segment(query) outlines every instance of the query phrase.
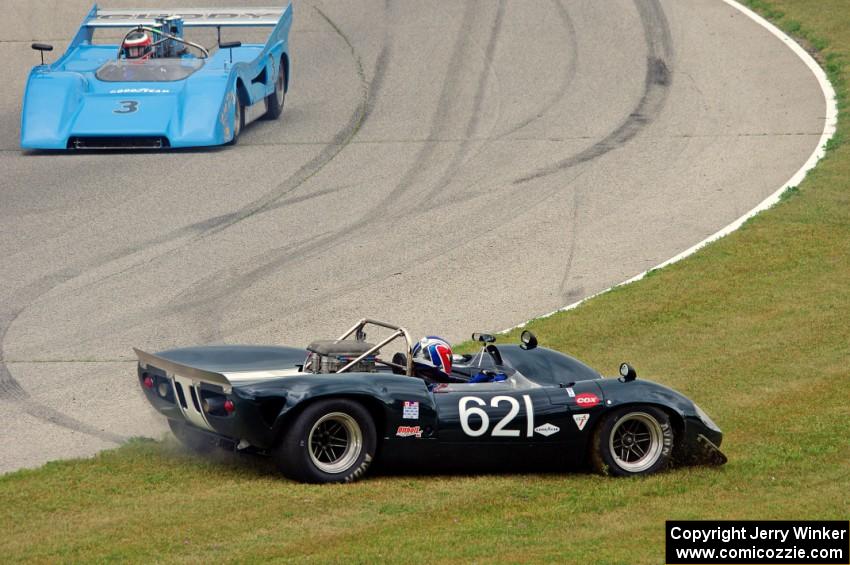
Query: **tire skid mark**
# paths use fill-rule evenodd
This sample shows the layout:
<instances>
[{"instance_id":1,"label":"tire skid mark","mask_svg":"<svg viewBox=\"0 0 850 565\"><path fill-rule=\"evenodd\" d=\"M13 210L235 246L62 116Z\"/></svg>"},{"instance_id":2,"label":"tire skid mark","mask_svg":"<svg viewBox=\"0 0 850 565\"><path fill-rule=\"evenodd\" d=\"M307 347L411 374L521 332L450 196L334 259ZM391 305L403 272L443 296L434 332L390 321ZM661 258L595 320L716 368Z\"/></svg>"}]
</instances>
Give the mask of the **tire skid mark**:
<instances>
[{"instance_id":1,"label":"tire skid mark","mask_svg":"<svg viewBox=\"0 0 850 565\"><path fill-rule=\"evenodd\" d=\"M419 150L412 164L392 190L358 219L332 233L327 234L294 249L286 249L281 255L271 258L265 263L246 273L231 280L227 290L233 295L238 295L245 287L264 275L271 274L292 263L312 257L325 251L340 241L378 221L384 221L388 212L394 209L396 214L401 213L394 205L408 192L413 188L422 174L432 166L436 143L426 142ZM428 138L437 137L452 121L439 109L449 107L456 98L454 85L458 83L457 77L462 76L462 56L467 44L465 30L469 29L478 11L472 3L467 3L455 41L438 102L438 108L433 117ZM370 93L366 107L369 114L374 106L375 94L381 86L392 47L392 42L390 36L385 36L383 47L376 61L375 73L369 89ZM414 210L418 204L408 205Z\"/></svg>"},{"instance_id":2,"label":"tire skid mark","mask_svg":"<svg viewBox=\"0 0 850 565\"><path fill-rule=\"evenodd\" d=\"M366 287L372 285L380 287L380 283L397 275L401 266L389 264L379 271L367 274L362 278L310 296L299 301L288 303L285 311L290 314L312 308L316 303L340 299L351 293L360 292ZM573 176L564 182L562 186L551 188L545 191L535 193L533 198L526 199L521 209L514 206L501 211L501 216L473 229L477 238L497 233L504 223L515 219L521 214L527 213L562 191L564 187L576 183L586 170L572 169ZM469 243L468 231L445 232L446 240L439 245L429 247L409 262L414 267L444 259L445 254ZM229 333L219 336L223 339L233 334L252 329L268 321L266 317L256 316L230 328ZM277 265L264 265L257 269L266 269L271 273L277 269ZM412 215L421 215L426 212L416 211ZM488 194L488 201L492 198L492 194ZM512 185L508 185L508 191Z\"/></svg>"},{"instance_id":3,"label":"tire skid mark","mask_svg":"<svg viewBox=\"0 0 850 565\"><path fill-rule=\"evenodd\" d=\"M542 118L563 99L574 79L577 71L579 48L574 23L568 12L564 6L562 0L553 0L554 7L560 21L564 28L568 43L569 57L566 67L566 71L562 77L556 93L535 112L503 133L498 135L495 139L502 139L524 128L530 124Z\"/></svg>"},{"instance_id":4,"label":"tire skid mark","mask_svg":"<svg viewBox=\"0 0 850 565\"><path fill-rule=\"evenodd\" d=\"M463 73L462 64L467 43L466 30L470 29L478 11L472 2L467 2L455 40L446 70L437 104L437 108L432 118L427 140L441 138L441 134L452 122L443 109L451 107L458 96L455 85L459 84ZM432 161L438 144L430 141L426 141L418 151L411 165L390 193L378 204L373 208L373 216L378 216L380 211L387 209L413 187L419 178L429 167L433 167ZM405 212L418 207L419 201L406 207Z\"/></svg>"},{"instance_id":5,"label":"tire skid mark","mask_svg":"<svg viewBox=\"0 0 850 565\"><path fill-rule=\"evenodd\" d=\"M246 289L257 281L277 271L287 264L323 251L329 248L364 225L363 219L344 229L331 233L326 232L294 244L290 244L264 253L269 259L264 263L249 270L228 268L223 271L224 275L229 277L229 283L224 286L217 284L222 271L215 273L196 286L196 293L208 294L207 298L195 302L202 308L214 313L216 323L211 325L209 319L205 319L204 335L210 341L222 338L221 321L226 304L232 303ZM360 107L360 115L358 123L345 143L350 143L363 124L373 113L378 94L382 87L391 53L391 44L386 30L381 48L376 58L371 80L366 86ZM356 57L361 78L365 81L365 75L360 58L356 54L355 48L343 31L319 8L314 8L319 14L344 40ZM261 212L278 208L280 203L270 202ZM170 304L159 312L173 312L175 308ZM325 190L310 195L323 195L332 191ZM299 202L299 197L292 197L290 201ZM385 5L385 14L389 9L389 5Z\"/></svg>"},{"instance_id":6,"label":"tire skid mark","mask_svg":"<svg viewBox=\"0 0 850 565\"><path fill-rule=\"evenodd\" d=\"M118 434L99 429L89 424L82 422L55 409L35 401L29 398L21 400L20 404L24 412L37 419L80 433L95 437L108 442L119 444L126 442L129 438Z\"/></svg>"},{"instance_id":7,"label":"tire skid mark","mask_svg":"<svg viewBox=\"0 0 850 565\"><path fill-rule=\"evenodd\" d=\"M33 417L73 431L93 436L105 441L115 443L123 443L128 438L102 430L64 414L33 399L12 375L5 360L3 345L6 334L10 326L33 299L45 293L59 281L72 277L74 273L60 273L51 277L44 278L20 290L7 299L0 314L0 400L11 402L23 411Z\"/></svg>"},{"instance_id":8,"label":"tire skid mark","mask_svg":"<svg viewBox=\"0 0 850 565\"><path fill-rule=\"evenodd\" d=\"M559 291L563 297L571 293L567 288L567 283L572 270L574 255L575 257L576 242L578 235L578 210L582 193L581 187L577 185L572 192L572 201L571 205L572 211L570 218L568 219L567 234L568 247L564 270L561 281L559 285Z\"/></svg>"},{"instance_id":9,"label":"tire skid mark","mask_svg":"<svg viewBox=\"0 0 850 565\"><path fill-rule=\"evenodd\" d=\"M627 142L660 114L667 97L671 80L671 71L668 67L668 61L672 61L672 40L668 25L658 0L634 0L644 31L644 36L647 49L647 65L643 95L636 108L622 124L604 139L588 149L559 163L554 170L545 169L516 181L513 184L521 184L526 181L567 168L592 160ZM569 221L568 232L569 247L559 288L561 294L566 301L576 294L576 289L570 289L568 284L572 270L578 230L578 210L586 187L577 184L573 192L572 216Z\"/></svg>"},{"instance_id":10,"label":"tire skid mark","mask_svg":"<svg viewBox=\"0 0 850 565\"><path fill-rule=\"evenodd\" d=\"M199 327L199 335L201 342L208 343L223 339L222 322L225 317L226 308L232 303L257 280L263 278L272 263L268 263L247 270L243 265L232 265L226 269L217 271L198 281L173 298L164 306L155 308L153 313L149 315L144 314L136 315L144 319L152 317L158 319L164 316L176 316L186 312L194 312L190 321ZM284 254L305 246L317 239L327 237L327 232L300 241L290 242L283 246L263 253L259 257ZM258 256L247 258L244 264L251 265L257 262Z\"/></svg>"},{"instance_id":11,"label":"tire skid mark","mask_svg":"<svg viewBox=\"0 0 850 565\"><path fill-rule=\"evenodd\" d=\"M317 240L303 247L296 252L289 252L272 260L231 283L231 291L238 292L244 282L256 282L258 272L270 274L295 261L308 258L329 248L335 243L366 227L377 221L383 221L388 211L395 209L394 205L408 192L412 189L423 173L431 167L437 143L426 141L417 153L412 164L392 190L374 206L353 223L344 228ZM449 61L438 100L437 109L432 119L430 130L427 139L439 138L442 131L453 123L442 109L450 107L457 98L456 87L463 72L462 66L468 42L465 33L471 27L477 13L476 7L471 2L466 5ZM392 42L387 38L382 54L390 52ZM381 69L386 63L385 57L379 56L378 61ZM419 200L403 213L419 208ZM500 7L499 24L503 10L504 0L501 1ZM481 79L478 86L483 89L482 82L486 84L486 80ZM489 68L485 65L485 74Z\"/></svg>"},{"instance_id":12,"label":"tire skid mark","mask_svg":"<svg viewBox=\"0 0 850 565\"><path fill-rule=\"evenodd\" d=\"M360 129L367 116L369 106L370 84L366 78L362 60L350 40L340 27L319 8L314 6L313 8L320 16L340 37L348 47L355 62L361 90L361 100L347 123L325 146L321 152L275 188L260 198L236 211L231 217L205 232L201 237L205 238L215 234L268 208L285 195L296 189L316 174L336 157L350 142Z\"/></svg>"},{"instance_id":13,"label":"tire skid mark","mask_svg":"<svg viewBox=\"0 0 850 565\"><path fill-rule=\"evenodd\" d=\"M658 0L634 0L643 28L647 50L646 72L643 94L634 109L621 124L601 140L584 150L568 157L554 164L537 170L514 180L514 184L520 184L551 175L579 164L593 160L627 143L658 117L666 101L672 79L672 62L673 56L671 36L667 20Z\"/></svg>"},{"instance_id":14,"label":"tire skid mark","mask_svg":"<svg viewBox=\"0 0 850 565\"><path fill-rule=\"evenodd\" d=\"M506 0L500 0L495 17L488 42L484 52L484 60L482 69L479 75L476 89L473 99L473 105L470 117L467 122L462 142L455 152L449 165L437 183L428 193L426 200L434 199L450 184L456 173L466 161L471 145L475 142L474 137L478 127L481 108L488 85L490 76L493 72L492 63L495 55L496 47L502 26L506 4ZM479 144L478 153L487 145L487 140L483 144Z\"/></svg>"},{"instance_id":15,"label":"tire skid mark","mask_svg":"<svg viewBox=\"0 0 850 565\"><path fill-rule=\"evenodd\" d=\"M76 274L66 272L43 278L12 293L4 299L0 312L0 400L13 401L22 401L28 399L29 395L11 374L5 361L6 357L4 347L5 338L9 328L25 309L26 306L58 284Z\"/></svg>"}]
</instances>

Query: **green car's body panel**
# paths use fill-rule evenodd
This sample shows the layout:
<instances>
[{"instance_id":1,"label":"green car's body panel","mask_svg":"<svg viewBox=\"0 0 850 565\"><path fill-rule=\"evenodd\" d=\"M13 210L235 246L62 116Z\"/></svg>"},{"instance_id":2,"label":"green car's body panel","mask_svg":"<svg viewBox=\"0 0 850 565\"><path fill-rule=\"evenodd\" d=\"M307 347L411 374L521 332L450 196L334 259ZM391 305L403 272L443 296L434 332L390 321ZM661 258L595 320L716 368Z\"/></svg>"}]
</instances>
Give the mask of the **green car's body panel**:
<instances>
[{"instance_id":1,"label":"green car's body panel","mask_svg":"<svg viewBox=\"0 0 850 565\"><path fill-rule=\"evenodd\" d=\"M303 371L308 350L288 347L232 346L206 346L171 350L152 355L138 351L140 384L151 404L167 418L184 421L231 444L271 451L304 407L322 398L345 398L359 401L372 415L379 440L379 459L417 464L423 462L444 461L462 467L471 461L506 461L524 459L533 454L561 464L580 467L587 462L589 442L597 425L609 411L628 405L651 405L666 411L677 434L675 458L680 463L725 462L718 449L723 433L688 398L673 390L650 381L606 378L573 358L547 348L500 345L489 370L506 378L498 382L467 383L463 381L435 383L426 376L395 374L389 367L373 372L312 373ZM205 401L228 398L233 404L232 413L205 409ZM473 363L456 367L459 372L478 370Z\"/></svg>"}]
</instances>

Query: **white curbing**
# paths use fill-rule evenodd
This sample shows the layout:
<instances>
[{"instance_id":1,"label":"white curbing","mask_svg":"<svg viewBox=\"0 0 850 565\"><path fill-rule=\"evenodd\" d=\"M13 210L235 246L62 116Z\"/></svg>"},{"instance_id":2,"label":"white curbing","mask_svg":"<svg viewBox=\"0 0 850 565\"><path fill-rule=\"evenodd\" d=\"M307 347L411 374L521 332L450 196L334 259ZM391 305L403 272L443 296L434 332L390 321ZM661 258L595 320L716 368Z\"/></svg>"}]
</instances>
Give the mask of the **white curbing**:
<instances>
[{"instance_id":1,"label":"white curbing","mask_svg":"<svg viewBox=\"0 0 850 565\"><path fill-rule=\"evenodd\" d=\"M613 286L558 309L499 332L506 333L525 326L532 321L547 318L557 313L574 309L583 303L616 288L641 280L650 272L677 262L693 254L703 247L737 230L749 219L779 202L781 196L787 189L799 185L807 174L825 154L827 143L835 133L838 115L835 92L824 71L811 55L796 42L774 25L753 11L734 0L722 0L727 4L738 10L766 29L779 39L799 57L813 73L819 84L826 100L824 127L817 147L800 169L785 183L755 207L733 222L698 243L656 266Z\"/></svg>"}]
</instances>

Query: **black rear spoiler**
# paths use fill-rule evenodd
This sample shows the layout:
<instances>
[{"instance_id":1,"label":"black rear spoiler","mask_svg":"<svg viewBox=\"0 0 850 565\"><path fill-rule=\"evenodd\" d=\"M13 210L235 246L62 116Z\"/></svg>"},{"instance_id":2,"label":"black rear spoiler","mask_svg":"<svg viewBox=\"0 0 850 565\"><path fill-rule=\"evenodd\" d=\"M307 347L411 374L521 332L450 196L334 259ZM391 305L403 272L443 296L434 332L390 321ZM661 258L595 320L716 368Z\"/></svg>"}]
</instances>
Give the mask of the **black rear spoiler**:
<instances>
[{"instance_id":1,"label":"black rear spoiler","mask_svg":"<svg viewBox=\"0 0 850 565\"><path fill-rule=\"evenodd\" d=\"M168 360L135 348L132 348L136 354L140 364L144 368L151 366L164 370L168 376L176 374L180 376L196 380L217 384L227 388L233 387L231 383L224 374L185 365Z\"/></svg>"}]
</instances>

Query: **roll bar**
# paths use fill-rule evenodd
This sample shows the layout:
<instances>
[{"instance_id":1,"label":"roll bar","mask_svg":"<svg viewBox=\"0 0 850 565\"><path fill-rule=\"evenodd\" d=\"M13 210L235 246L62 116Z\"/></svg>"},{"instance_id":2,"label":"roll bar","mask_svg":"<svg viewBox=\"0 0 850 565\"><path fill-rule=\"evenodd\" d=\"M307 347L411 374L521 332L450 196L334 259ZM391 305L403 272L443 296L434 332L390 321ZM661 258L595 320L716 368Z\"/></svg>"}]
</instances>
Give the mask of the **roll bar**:
<instances>
[{"instance_id":1,"label":"roll bar","mask_svg":"<svg viewBox=\"0 0 850 565\"><path fill-rule=\"evenodd\" d=\"M341 341L354 334L357 341L364 341L360 338L363 328L367 325L373 325L396 331L388 337L338 370L337 373L342 373L368 356L376 352L382 347L388 344L398 338L403 337L406 343L407 350L406 361L405 374L409 376L413 376L412 341L409 332L403 327L380 321L366 318L359 321L350 329L337 339Z\"/></svg>"}]
</instances>

